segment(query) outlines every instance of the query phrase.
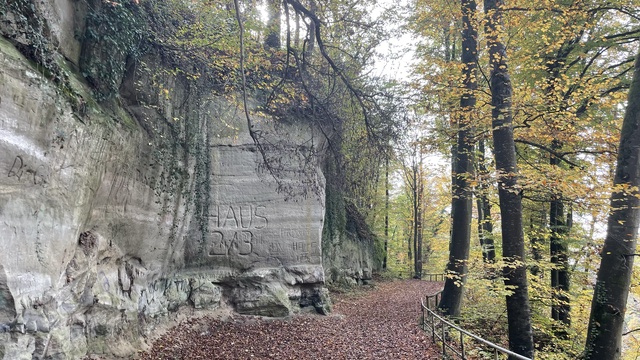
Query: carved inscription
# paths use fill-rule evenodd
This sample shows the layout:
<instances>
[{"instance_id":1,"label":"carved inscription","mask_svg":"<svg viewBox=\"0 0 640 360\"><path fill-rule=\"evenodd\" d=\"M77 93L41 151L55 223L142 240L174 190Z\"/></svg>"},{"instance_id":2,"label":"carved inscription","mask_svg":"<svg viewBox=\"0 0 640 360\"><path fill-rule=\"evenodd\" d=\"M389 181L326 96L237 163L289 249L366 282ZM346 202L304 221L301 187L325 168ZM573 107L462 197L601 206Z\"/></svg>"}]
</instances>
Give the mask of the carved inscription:
<instances>
[{"instance_id":1,"label":"carved inscription","mask_svg":"<svg viewBox=\"0 0 640 360\"><path fill-rule=\"evenodd\" d=\"M227 205L225 206L214 206L210 213L209 212L210 223L213 228L234 229L256 229L258 230L267 228L268 224L268 220L265 215L266 207L262 205Z\"/></svg>"},{"instance_id":2,"label":"carved inscription","mask_svg":"<svg viewBox=\"0 0 640 360\"><path fill-rule=\"evenodd\" d=\"M280 238L290 243L287 246L295 256L296 261L302 263L313 261L314 257L322 256L321 255L318 239L313 238L311 229L307 228L300 228L296 229L280 229ZM275 244L269 249L272 255L285 252L285 247L281 244Z\"/></svg>"},{"instance_id":3,"label":"carved inscription","mask_svg":"<svg viewBox=\"0 0 640 360\"><path fill-rule=\"evenodd\" d=\"M253 251L254 236L252 232L248 230L242 230L238 231L214 231L209 234L209 241L211 245L209 256L226 256L231 254L248 255L252 253Z\"/></svg>"},{"instance_id":4,"label":"carved inscription","mask_svg":"<svg viewBox=\"0 0 640 360\"><path fill-rule=\"evenodd\" d=\"M283 255L286 253L285 247L282 243L278 242L273 242L269 244L269 253L274 256Z\"/></svg>"},{"instance_id":5,"label":"carved inscription","mask_svg":"<svg viewBox=\"0 0 640 360\"><path fill-rule=\"evenodd\" d=\"M281 229L280 232L280 236L281 238L292 239L300 239L300 240L309 238L311 236L311 232L310 229Z\"/></svg>"},{"instance_id":6,"label":"carved inscription","mask_svg":"<svg viewBox=\"0 0 640 360\"><path fill-rule=\"evenodd\" d=\"M44 165L41 165L36 168L31 167L26 164L23 159L19 154L14 160L11 167L8 172L7 177L11 178L14 177L19 181L25 180L31 182L35 185L45 186L47 182L47 177L44 173Z\"/></svg>"},{"instance_id":7,"label":"carved inscription","mask_svg":"<svg viewBox=\"0 0 640 360\"><path fill-rule=\"evenodd\" d=\"M312 257L321 256L321 252L320 251L318 241L306 242L303 241L293 242L292 248L295 254L296 252L296 260L299 262L308 262L312 260Z\"/></svg>"},{"instance_id":8,"label":"carved inscription","mask_svg":"<svg viewBox=\"0 0 640 360\"><path fill-rule=\"evenodd\" d=\"M249 255L253 253L255 245L261 241L261 230L267 228L268 224L268 220L265 214L266 210L266 206L246 204L248 205L222 205L214 206L209 214L209 223L212 230L208 235L207 239L209 246L208 256L212 256Z\"/></svg>"}]
</instances>

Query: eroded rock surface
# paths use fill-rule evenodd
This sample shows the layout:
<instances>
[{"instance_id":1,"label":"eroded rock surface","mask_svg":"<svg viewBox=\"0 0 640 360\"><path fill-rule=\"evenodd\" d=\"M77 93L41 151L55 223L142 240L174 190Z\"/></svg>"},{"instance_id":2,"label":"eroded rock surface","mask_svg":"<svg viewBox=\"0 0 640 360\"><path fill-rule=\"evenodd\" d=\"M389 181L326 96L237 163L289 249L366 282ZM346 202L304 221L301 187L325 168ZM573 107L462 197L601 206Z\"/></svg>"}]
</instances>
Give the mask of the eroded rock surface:
<instances>
[{"instance_id":1,"label":"eroded rock surface","mask_svg":"<svg viewBox=\"0 0 640 360\"><path fill-rule=\"evenodd\" d=\"M74 94L64 92L18 52L10 42L0 38L0 250L0 359L77 359L88 353L128 359L163 316L186 307L204 311L228 306L241 313L281 317L307 308L326 314L329 304L324 284L321 243L325 201L322 193L305 196L280 192L274 179L264 169L264 159L276 159L284 174L278 179L298 187L300 161L300 143L314 144L312 151L322 151L322 137L307 123L275 124L268 118L253 119L265 140L282 146L259 152L254 143L239 105L211 92L191 93L186 80L162 73L167 96L161 96L151 83L153 68L129 68L121 88L121 99L106 106L97 104L77 68L81 45L70 32L82 26L66 20L70 17L78 23L76 1L54 0L40 5L66 64ZM162 60L150 53L144 62L162 67ZM323 189L324 177L315 164L317 188Z\"/></svg>"}]
</instances>

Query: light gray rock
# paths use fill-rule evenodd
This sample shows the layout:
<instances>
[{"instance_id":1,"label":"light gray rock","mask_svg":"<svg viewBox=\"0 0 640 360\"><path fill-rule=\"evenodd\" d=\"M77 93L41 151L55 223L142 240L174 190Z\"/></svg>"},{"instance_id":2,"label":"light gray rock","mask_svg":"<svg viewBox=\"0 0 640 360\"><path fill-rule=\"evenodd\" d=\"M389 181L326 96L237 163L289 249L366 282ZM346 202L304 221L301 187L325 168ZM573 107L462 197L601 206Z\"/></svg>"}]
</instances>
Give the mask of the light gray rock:
<instances>
[{"instance_id":1,"label":"light gray rock","mask_svg":"<svg viewBox=\"0 0 640 360\"><path fill-rule=\"evenodd\" d=\"M222 291L221 287L209 281L198 279L190 279L190 285L191 291L189 295L189 299L193 305L194 308L199 309L213 309L219 305L222 295Z\"/></svg>"},{"instance_id":2,"label":"light gray rock","mask_svg":"<svg viewBox=\"0 0 640 360\"><path fill-rule=\"evenodd\" d=\"M0 265L0 333L8 331L11 325L11 322L16 318L15 305L12 294L7 285L7 278L3 266Z\"/></svg>"},{"instance_id":3,"label":"light gray rock","mask_svg":"<svg viewBox=\"0 0 640 360\"><path fill-rule=\"evenodd\" d=\"M87 2L83 1L69 0L51 0L36 3L43 15L48 21L50 36L54 46L70 61L76 64L79 62L81 47L81 43L76 35L84 32L84 19L86 15Z\"/></svg>"},{"instance_id":4,"label":"light gray rock","mask_svg":"<svg viewBox=\"0 0 640 360\"><path fill-rule=\"evenodd\" d=\"M90 353L106 358L130 358L152 332L181 311L196 314L227 307L244 314L282 317L301 311L330 312L331 304L325 285L325 271L330 279L358 282L371 277L373 246L344 228L332 230L336 235L322 237L325 218L325 180L319 165L326 142L314 125L298 118L283 123L252 113L252 126L262 146L256 147L240 104L207 90L211 84L170 74L165 58L149 52L136 66L118 67L118 74L124 71L119 97L107 104L98 104L78 69L92 63L104 48L80 42L88 6L104 3L96 1L47 0L33 1L54 56L69 75L70 91L52 83L5 39L0 39L0 249L0 359L79 359ZM22 46L30 41L22 37L13 21L0 24L0 32ZM125 61L125 54L115 54L118 59Z\"/></svg>"},{"instance_id":5,"label":"light gray rock","mask_svg":"<svg viewBox=\"0 0 640 360\"><path fill-rule=\"evenodd\" d=\"M81 77L70 71L71 83L87 107L83 113L73 112L69 97L49 81L7 42L0 38L0 208L0 337L0 359L78 359L88 353L127 358L141 346L143 339L166 315L186 307L209 310L231 305L240 313L283 317L309 307L325 314L330 304L324 286L321 243L324 214L323 177L317 164L303 164L300 143L316 143L312 151L322 151L322 140L313 127L306 123L276 124L269 118L253 118L265 143L279 144L260 153L249 135L247 124L237 104L211 94L189 94L181 79L163 79L172 97L161 98L151 89L132 90L135 84L149 83L148 74L141 70L128 74L123 87L122 106L103 107L96 104ZM77 48L69 34L72 28L65 19L73 2L53 0L46 5L57 26L50 26L69 59L76 60ZM311 167L317 191L301 196L306 188L299 175ZM263 168L265 158L277 164L281 172L277 181Z\"/></svg>"}]
</instances>

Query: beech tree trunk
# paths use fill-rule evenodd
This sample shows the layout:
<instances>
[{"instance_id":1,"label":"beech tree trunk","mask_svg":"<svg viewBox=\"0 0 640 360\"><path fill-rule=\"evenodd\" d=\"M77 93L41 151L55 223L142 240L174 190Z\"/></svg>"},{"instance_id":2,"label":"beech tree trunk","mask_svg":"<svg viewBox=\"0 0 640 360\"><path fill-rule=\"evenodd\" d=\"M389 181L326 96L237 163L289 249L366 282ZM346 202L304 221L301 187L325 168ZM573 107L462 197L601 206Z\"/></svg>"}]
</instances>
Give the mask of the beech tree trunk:
<instances>
[{"instance_id":1,"label":"beech tree trunk","mask_svg":"<svg viewBox=\"0 0 640 360\"><path fill-rule=\"evenodd\" d=\"M281 32L281 0L267 0L267 4L268 16L265 43L265 48L279 49L281 46L280 32Z\"/></svg>"},{"instance_id":2,"label":"beech tree trunk","mask_svg":"<svg viewBox=\"0 0 640 360\"><path fill-rule=\"evenodd\" d=\"M547 209L543 207L540 209L533 209L529 219L529 225L530 243L532 255L534 262L533 266L531 266L530 271L533 276L542 277L543 275L538 264L542 261L543 257L542 247L544 246L545 240L541 232L540 227L546 227L547 221Z\"/></svg>"},{"instance_id":3,"label":"beech tree trunk","mask_svg":"<svg viewBox=\"0 0 640 360\"><path fill-rule=\"evenodd\" d=\"M409 264L410 267L413 257L412 245L413 235L413 231L414 227L413 225L413 221L407 225L411 225L410 231L410 235L408 239L408 246L407 253Z\"/></svg>"},{"instance_id":4,"label":"beech tree trunk","mask_svg":"<svg viewBox=\"0 0 640 360\"><path fill-rule=\"evenodd\" d=\"M629 91L627 108L623 122L614 181L615 188L610 201L611 208L608 220L607 234L601 256L601 263L598 273L592 303L585 353L585 358L591 360L602 360L619 359L621 355L621 343L623 324L633 265L636 249L638 230L640 223L640 154L640 53L636 58L633 79Z\"/></svg>"},{"instance_id":5,"label":"beech tree trunk","mask_svg":"<svg viewBox=\"0 0 640 360\"><path fill-rule=\"evenodd\" d=\"M460 112L458 119L457 143L455 152L454 171L452 182L452 227L449 251L449 261L447 265L447 277L439 306L444 314L457 317L460 313L462 299L467 272L467 263L469 254L471 230L472 206L472 192L470 182L473 172L472 114L476 104L475 91L477 87L476 76L477 50L477 31L475 27L476 0L462 0L462 18L463 22L462 41L462 62L464 66L463 73L465 90L460 101Z\"/></svg>"},{"instance_id":6,"label":"beech tree trunk","mask_svg":"<svg viewBox=\"0 0 640 360\"><path fill-rule=\"evenodd\" d=\"M549 225L551 233L550 240L550 258L551 262L554 266L551 271L552 303L552 318L565 324L570 326L570 306L568 294L570 282L567 250L567 241L566 236L568 232L568 223L565 219L564 208L564 203L562 198L562 194L554 194L549 207ZM559 166L560 160L556 156L550 155L550 166ZM556 150L560 148L560 144L555 140L552 143L552 149ZM563 335L565 331L560 331L559 334Z\"/></svg>"},{"instance_id":7,"label":"beech tree trunk","mask_svg":"<svg viewBox=\"0 0 640 360\"><path fill-rule=\"evenodd\" d=\"M404 168L406 172L405 175L408 181L409 187L408 196L412 203L411 208L412 212L412 216L408 225L410 225L410 232L408 240L408 247L407 252L409 264L409 271L415 271L415 261L413 261L415 252L415 248L416 242L415 243L416 215L417 214L416 207L416 197L417 193L416 189L417 183L416 178L417 172L415 162L412 161L409 169ZM414 269L411 269L411 265L413 265Z\"/></svg>"},{"instance_id":8,"label":"beech tree trunk","mask_svg":"<svg viewBox=\"0 0 640 360\"><path fill-rule=\"evenodd\" d=\"M387 270L388 245L389 237L389 203L390 199L389 182L389 155L386 156L385 163L385 206L384 229L384 248L382 269Z\"/></svg>"},{"instance_id":9,"label":"beech tree trunk","mask_svg":"<svg viewBox=\"0 0 640 360\"><path fill-rule=\"evenodd\" d=\"M485 163L485 153L484 140L480 139L478 142L477 158L479 183L478 187L480 192L476 195L477 201L478 225L478 236L482 251L483 261L488 264L494 263L495 259L495 247L493 237L493 224L491 216L491 207L487 195L486 175L488 174Z\"/></svg>"},{"instance_id":10,"label":"beech tree trunk","mask_svg":"<svg viewBox=\"0 0 640 360\"><path fill-rule=\"evenodd\" d=\"M567 295L569 288L568 258L567 253L566 238L565 238L567 231L564 216L564 205L561 199L556 198L551 201L550 206L550 226L551 230L550 245L550 249L551 263L555 266L551 271L551 284L553 292L552 313L552 318L568 325L570 324L569 312L570 308L569 299Z\"/></svg>"},{"instance_id":11,"label":"beech tree trunk","mask_svg":"<svg viewBox=\"0 0 640 360\"><path fill-rule=\"evenodd\" d=\"M531 313L528 294L527 273L525 263L524 238L522 224L522 201L517 179L515 144L513 136L512 113L511 107L512 87L508 70L505 45L498 39L502 29L502 14L503 0L485 0L484 5L488 18L486 29L487 33L491 71L490 79L492 94L492 122L494 151L498 182L502 232L503 255L505 264L503 271L505 285L514 292L506 297L509 340L509 346L512 351L533 359L534 349L531 322Z\"/></svg>"},{"instance_id":12,"label":"beech tree trunk","mask_svg":"<svg viewBox=\"0 0 640 360\"><path fill-rule=\"evenodd\" d=\"M417 156L421 159L415 163L413 168L414 186L413 190L414 192L413 196L414 218L413 224L414 266L414 278L418 279L422 279L422 236L421 213L421 195L422 189L421 168L422 164L421 153L417 152Z\"/></svg>"},{"instance_id":13,"label":"beech tree trunk","mask_svg":"<svg viewBox=\"0 0 640 360\"><path fill-rule=\"evenodd\" d=\"M315 46L316 23L312 21L308 25L308 35L305 41L306 42L305 47L303 54L304 61L303 64L304 66L311 61L311 57L313 54ZM315 0L309 0L309 11L315 15L317 9L317 5Z\"/></svg>"},{"instance_id":14,"label":"beech tree trunk","mask_svg":"<svg viewBox=\"0 0 640 360\"><path fill-rule=\"evenodd\" d=\"M552 318L566 325L570 325L570 306L568 294L570 278L568 260L568 250L566 237L569 232L569 223L565 219L563 194L559 191L554 191L549 206L550 254L550 259L553 266L551 273L552 301ZM555 55L547 60L546 69L548 76L545 86L545 91L549 96L550 109L553 109L554 94L563 69L563 64L567 63L567 58L579 42L583 32L581 31L579 36L565 41ZM549 163L552 168L559 167L562 160L551 153ZM563 146L559 140L554 138L551 142L551 149L559 152ZM557 329L556 334L560 336L567 336L566 329ZM575 115L580 116L580 112Z\"/></svg>"}]
</instances>

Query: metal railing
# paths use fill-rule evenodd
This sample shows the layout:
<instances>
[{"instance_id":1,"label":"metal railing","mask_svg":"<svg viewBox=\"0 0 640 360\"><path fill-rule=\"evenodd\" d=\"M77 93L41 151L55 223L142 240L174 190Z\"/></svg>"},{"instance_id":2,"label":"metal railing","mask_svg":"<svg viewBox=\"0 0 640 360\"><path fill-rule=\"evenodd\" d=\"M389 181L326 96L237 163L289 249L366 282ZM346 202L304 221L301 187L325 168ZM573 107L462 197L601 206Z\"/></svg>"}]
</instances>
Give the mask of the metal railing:
<instances>
[{"instance_id":1,"label":"metal railing","mask_svg":"<svg viewBox=\"0 0 640 360\"><path fill-rule=\"evenodd\" d=\"M446 274L442 273L424 273L421 275L421 279L426 281L435 282L440 281L444 282L446 278ZM412 278L415 274L416 273L410 272L405 272L401 271L395 273L401 278Z\"/></svg>"},{"instance_id":2,"label":"metal railing","mask_svg":"<svg viewBox=\"0 0 640 360\"><path fill-rule=\"evenodd\" d=\"M465 344L465 337L469 338L489 348L488 354L492 354L494 359L500 359L500 355L507 355L509 359L528 360L533 360L506 349L466 331L452 323L448 321L438 314L436 308L441 296L441 290L439 292L433 295L427 295L423 301L421 298L421 309L422 313L421 326L424 331L429 331L435 344L439 340L442 344L441 350L443 358L447 358L450 353L462 359L468 359ZM455 330L460 336L451 336L452 330ZM434 300L432 308L432 300Z\"/></svg>"},{"instance_id":3,"label":"metal railing","mask_svg":"<svg viewBox=\"0 0 640 360\"><path fill-rule=\"evenodd\" d=\"M447 276L443 273L428 273L422 275L422 279L428 281L432 282L437 281L445 281L445 276Z\"/></svg>"}]
</instances>

